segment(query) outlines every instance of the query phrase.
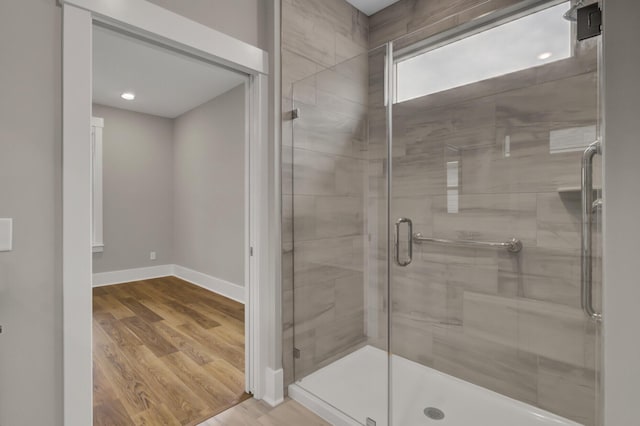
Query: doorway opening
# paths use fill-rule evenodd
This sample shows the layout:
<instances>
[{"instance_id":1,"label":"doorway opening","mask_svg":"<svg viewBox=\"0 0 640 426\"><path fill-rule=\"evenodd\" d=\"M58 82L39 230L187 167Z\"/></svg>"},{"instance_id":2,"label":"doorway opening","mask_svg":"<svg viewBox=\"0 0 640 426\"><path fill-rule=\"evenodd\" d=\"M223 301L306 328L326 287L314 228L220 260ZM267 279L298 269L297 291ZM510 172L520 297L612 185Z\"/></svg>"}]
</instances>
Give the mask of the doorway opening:
<instances>
[{"instance_id":1,"label":"doorway opening","mask_svg":"<svg viewBox=\"0 0 640 426\"><path fill-rule=\"evenodd\" d=\"M279 232L277 201L279 196L273 167L280 151L272 152L269 143L268 114L268 54L262 50L145 1L135 0L116 5L112 2L88 0L61 0L63 11L63 109L62 190L63 224L62 239L64 391L64 423L71 426L84 426L93 422L92 284L98 283L93 274L92 198L91 136L93 94L92 69L94 25L114 30L121 36L130 36L187 56L243 75L245 87L245 137L246 151L245 168L246 224L252 224L245 230L244 263L245 286L225 294L231 299L244 299L245 391L273 406L283 401L280 347L269 342L280 342L276 273L267 258L280 259L276 256L279 240L270 237L270 227ZM177 276L221 293L234 287L219 288L222 280L198 282L208 274L193 274L194 268L168 262L166 269L156 276ZM134 281L154 276L118 276L116 282ZM160 251L146 247L147 260L151 261L151 251L156 251L156 262L161 259ZM105 228L103 254L111 247ZM102 130L109 130L109 124L104 120Z\"/></svg>"},{"instance_id":2,"label":"doorway opening","mask_svg":"<svg viewBox=\"0 0 640 426\"><path fill-rule=\"evenodd\" d=\"M245 297L249 276L249 139L247 122L248 76L128 34L94 23L92 42L92 202L93 332L94 424L168 423L193 426L250 397L245 371Z\"/></svg>"}]
</instances>

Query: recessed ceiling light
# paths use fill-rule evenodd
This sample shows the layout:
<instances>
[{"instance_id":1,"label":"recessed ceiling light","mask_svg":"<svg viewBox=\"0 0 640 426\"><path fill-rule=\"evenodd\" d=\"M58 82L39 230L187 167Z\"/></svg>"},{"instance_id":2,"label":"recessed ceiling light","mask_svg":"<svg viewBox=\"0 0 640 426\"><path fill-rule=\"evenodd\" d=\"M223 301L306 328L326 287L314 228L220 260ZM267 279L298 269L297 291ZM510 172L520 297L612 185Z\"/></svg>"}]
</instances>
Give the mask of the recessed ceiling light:
<instances>
[{"instance_id":1,"label":"recessed ceiling light","mask_svg":"<svg viewBox=\"0 0 640 426\"><path fill-rule=\"evenodd\" d=\"M544 52L538 55L538 59L542 60L550 58L552 55L552 53L550 52Z\"/></svg>"},{"instance_id":2,"label":"recessed ceiling light","mask_svg":"<svg viewBox=\"0 0 640 426\"><path fill-rule=\"evenodd\" d=\"M130 101L135 99L135 94L130 92L125 92L121 94L121 98L125 99L126 100Z\"/></svg>"}]
</instances>

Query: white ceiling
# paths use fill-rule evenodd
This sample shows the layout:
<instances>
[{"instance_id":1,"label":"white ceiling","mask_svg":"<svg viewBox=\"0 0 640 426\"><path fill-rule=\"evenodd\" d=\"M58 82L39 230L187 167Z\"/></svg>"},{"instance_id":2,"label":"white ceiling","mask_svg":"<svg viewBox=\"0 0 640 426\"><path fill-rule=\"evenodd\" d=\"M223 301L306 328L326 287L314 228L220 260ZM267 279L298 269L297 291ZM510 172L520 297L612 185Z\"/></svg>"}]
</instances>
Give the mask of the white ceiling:
<instances>
[{"instance_id":1,"label":"white ceiling","mask_svg":"<svg viewBox=\"0 0 640 426\"><path fill-rule=\"evenodd\" d=\"M369 16L400 0L346 0L351 4L358 9Z\"/></svg>"},{"instance_id":2,"label":"white ceiling","mask_svg":"<svg viewBox=\"0 0 640 426\"><path fill-rule=\"evenodd\" d=\"M245 76L225 69L103 28L94 26L93 47L93 102L109 106L170 118L175 118L244 82ZM125 101L119 96L124 92L133 92L137 97L132 101Z\"/></svg>"}]
</instances>

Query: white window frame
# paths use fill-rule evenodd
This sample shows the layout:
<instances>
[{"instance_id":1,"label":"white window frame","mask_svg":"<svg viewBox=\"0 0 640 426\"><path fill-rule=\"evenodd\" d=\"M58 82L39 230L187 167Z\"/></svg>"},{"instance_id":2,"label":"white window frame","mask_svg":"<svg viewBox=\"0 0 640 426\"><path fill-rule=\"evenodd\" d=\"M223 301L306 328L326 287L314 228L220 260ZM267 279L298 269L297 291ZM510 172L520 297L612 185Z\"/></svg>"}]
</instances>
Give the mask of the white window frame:
<instances>
[{"instance_id":1,"label":"white window frame","mask_svg":"<svg viewBox=\"0 0 640 426\"><path fill-rule=\"evenodd\" d=\"M104 118L92 117L91 122L91 142L92 158L91 162L92 172L92 252L103 252L104 248L103 233L103 138Z\"/></svg>"},{"instance_id":2,"label":"white window frame","mask_svg":"<svg viewBox=\"0 0 640 426\"><path fill-rule=\"evenodd\" d=\"M92 253L91 144L87 143L91 130L92 83L92 33L94 21L156 42L248 75L247 142L249 148L249 234L246 250L247 280L245 288L246 368L247 389L257 398L275 406L283 400L283 377L281 363L281 338L277 274L277 269L272 267L273 260L279 262L280 251L279 240L272 235L279 235L279 207L275 201L280 195L273 167L277 165L278 148L269 146L268 121L268 54L262 50L143 0L60 0L63 10L63 236L63 335L64 425L69 426L85 426L93 423L92 402Z\"/></svg>"}]
</instances>

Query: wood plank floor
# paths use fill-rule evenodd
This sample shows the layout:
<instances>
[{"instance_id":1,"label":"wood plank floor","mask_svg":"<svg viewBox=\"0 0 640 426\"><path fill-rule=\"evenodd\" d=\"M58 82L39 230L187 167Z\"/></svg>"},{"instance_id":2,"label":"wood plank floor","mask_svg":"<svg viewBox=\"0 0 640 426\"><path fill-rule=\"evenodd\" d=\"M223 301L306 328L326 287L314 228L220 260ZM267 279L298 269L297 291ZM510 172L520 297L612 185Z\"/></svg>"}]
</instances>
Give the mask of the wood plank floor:
<instances>
[{"instance_id":1,"label":"wood plank floor","mask_svg":"<svg viewBox=\"0 0 640 426\"><path fill-rule=\"evenodd\" d=\"M251 397L244 390L244 309L243 305L174 277L155 279L102 287L93 288L93 333L94 425L107 426L196 425Z\"/></svg>"},{"instance_id":2,"label":"wood plank floor","mask_svg":"<svg viewBox=\"0 0 640 426\"><path fill-rule=\"evenodd\" d=\"M202 423L198 426L331 426L331 424L325 421L295 401L288 399L282 404L274 408L270 407L264 403L253 399L249 399L238 405Z\"/></svg>"}]
</instances>

